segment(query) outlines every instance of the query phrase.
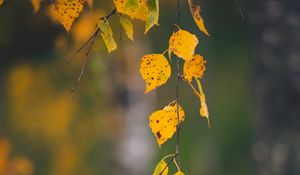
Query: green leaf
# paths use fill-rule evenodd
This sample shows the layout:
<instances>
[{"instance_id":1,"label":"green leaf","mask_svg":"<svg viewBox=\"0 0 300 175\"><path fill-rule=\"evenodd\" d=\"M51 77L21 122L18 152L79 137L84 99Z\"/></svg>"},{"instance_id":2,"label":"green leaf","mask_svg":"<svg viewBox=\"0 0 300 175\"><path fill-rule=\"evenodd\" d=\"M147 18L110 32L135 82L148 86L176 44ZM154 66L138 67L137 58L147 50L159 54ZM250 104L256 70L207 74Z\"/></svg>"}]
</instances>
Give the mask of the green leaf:
<instances>
[{"instance_id":1,"label":"green leaf","mask_svg":"<svg viewBox=\"0 0 300 175\"><path fill-rule=\"evenodd\" d=\"M146 23L145 34L155 25L158 25L159 13L159 0L148 0L146 4L148 9L148 15Z\"/></svg>"},{"instance_id":2,"label":"green leaf","mask_svg":"<svg viewBox=\"0 0 300 175\"><path fill-rule=\"evenodd\" d=\"M120 15L120 23L125 32L127 36L130 40L134 41L133 36L134 31L133 29L133 25L131 21L124 16L120 14L119 17Z\"/></svg>"},{"instance_id":3,"label":"green leaf","mask_svg":"<svg viewBox=\"0 0 300 175\"><path fill-rule=\"evenodd\" d=\"M117 49L117 45L114 39L113 38L113 33L109 23L108 20L104 19L100 19L98 23L98 26L101 31L101 35L107 47L108 51L109 52L113 51Z\"/></svg>"}]
</instances>

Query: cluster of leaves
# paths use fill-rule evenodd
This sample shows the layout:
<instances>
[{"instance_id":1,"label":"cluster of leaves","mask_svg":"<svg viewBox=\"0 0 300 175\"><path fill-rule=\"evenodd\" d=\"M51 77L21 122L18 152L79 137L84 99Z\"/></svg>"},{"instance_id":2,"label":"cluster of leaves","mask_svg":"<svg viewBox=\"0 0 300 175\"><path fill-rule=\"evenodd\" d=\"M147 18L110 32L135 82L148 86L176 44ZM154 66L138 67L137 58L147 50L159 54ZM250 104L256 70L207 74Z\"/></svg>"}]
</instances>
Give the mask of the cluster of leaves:
<instances>
[{"instance_id":1,"label":"cluster of leaves","mask_svg":"<svg viewBox=\"0 0 300 175\"><path fill-rule=\"evenodd\" d=\"M204 74L206 62L201 54L196 54L195 50L199 42L198 38L193 34L186 30L182 30L178 25L178 29L170 36L168 49L162 53L148 54L142 57L140 61L140 73L146 84L145 94L161 86L167 82L171 75L171 67L169 62L173 60L172 53L175 55L178 63L178 59L184 60L183 70L183 74L178 74L178 80L181 80L189 85L200 102L200 106L199 113L201 117L207 118L208 126L210 126L209 119L209 115L205 97L200 80ZM93 35L87 42L92 41L88 51L87 56L93 44L96 37L100 33L106 45L109 53L117 49L117 44L113 37L113 31L109 23L110 16L117 14L119 17L120 23L129 39L134 40L133 33L134 33L132 20L137 19L145 22L145 35L153 26L158 25L159 13L159 0L112 0L116 8L108 15L99 19L96 31ZM176 95L176 99L163 108L152 113L149 118L149 125L160 147L168 140L172 138L175 132L179 132L178 129L185 118L185 113L183 107L178 104L178 98ZM83 10L86 3L92 4L92 0L54 0L49 6L49 12L51 16L59 21L64 27L67 32L69 32L73 23ZM204 22L200 14L200 6L194 4L192 0L187 0L191 14L196 24L201 31L208 36L210 35L205 27ZM169 164L164 160L171 157L178 169L175 175L183 175L176 161L177 150L175 154L168 155L160 161L154 171L154 175L162 174L164 175L168 174L168 168ZM35 13L40 9L40 4L43 0L31 0ZM196 80L197 88L193 86L193 80ZM165 56L166 51L168 53L169 61ZM0 0L0 5L4 1ZM83 68L79 81L83 73ZM82 49L79 49L77 53Z\"/></svg>"},{"instance_id":2,"label":"cluster of leaves","mask_svg":"<svg viewBox=\"0 0 300 175\"><path fill-rule=\"evenodd\" d=\"M207 118L209 127L209 116L205 96L199 79L203 77L205 69L205 64L206 62L202 56L198 54L195 54L195 49L198 43L198 38L194 35L187 31L179 28L179 30L173 33L170 38L168 51L170 61L173 52L178 57L184 59L183 74L177 77L189 84L200 101L200 108L199 112L201 116ZM178 125L184 121L185 113L182 107L178 104L177 100L175 100L161 110L156 111L149 116L149 125L160 147L164 143L173 136L177 129ZM163 52L162 54L150 54L146 55L141 59L140 66L140 73L146 84L145 93L147 93L166 83L171 75L171 67ZM162 169L160 167L166 163L162 160L156 169ZM197 82L198 90L192 83L193 78ZM177 174L183 174L179 168ZM163 172L167 172L166 168Z\"/></svg>"}]
</instances>

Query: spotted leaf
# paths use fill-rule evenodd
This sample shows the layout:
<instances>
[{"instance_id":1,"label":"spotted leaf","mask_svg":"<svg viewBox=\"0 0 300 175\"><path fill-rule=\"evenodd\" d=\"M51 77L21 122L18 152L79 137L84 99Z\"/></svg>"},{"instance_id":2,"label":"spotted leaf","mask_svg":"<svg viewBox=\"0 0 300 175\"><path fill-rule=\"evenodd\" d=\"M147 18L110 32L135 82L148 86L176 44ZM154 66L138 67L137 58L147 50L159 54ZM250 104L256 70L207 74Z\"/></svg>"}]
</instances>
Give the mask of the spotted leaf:
<instances>
[{"instance_id":1,"label":"spotted leaf","mask_svg":"<svg viewBox=\"0 0 300 175\"><path fill-rule=\"evenodd\" d=\"M204 24L204 21L200 14L200 7L199 5L195 5L193 2L193 0L188 0L189 4L190 11L193 17L196 24L200 30L201 31L207 35L208 37L209 35L209 34Z\"/></svg>"},{"instance_id":2,"label":"spotted leaf","mask_svg":"<svg viewBox=\"0 0 300 175\"><path fill-rule=\"evenodd\" d=\"M140 73L142 77L146 83L145 93L147 93L164 84L165 84L170 77L171 73L171 67L169 63L163 54L150 54L143 56L143 57L140 62Z\"/></svg>"},{"instance_id":3,"label":"spotted leaf","mask_svg":"<svg viewBox=\"0 0 300 175\"><path fill-rule=\"evenodd\" d=\"M149 118L150 122L149 125L152 130L152 131L156 138L159 145L160 146L169 139L172 138L173 135L176 131L177 126L178 122L177 109L177 103L174 101L169 104L169 105L160 110L153 112ZM183 122L185 117L185 114L183 108L179 105L178 104L179 122Z\"/></svg>"},{"instance_id":4,"label":"spotted leaf","mask_svg":"<svg viewBox=\"0 0 300 175\"><path fill-rule=\"evenodd\" d=\"M69 32L72 25L75 19L79 16L83 9L84 5L84 1L82 0L56 0L54 4L51 5L50 10L51 16L54 16L64 27L67 32Z\"/></svg>"},{"instance_id":5,"label":"spotted leaf","mask_svg":"<svg viewBox=\"0 0 300 175\"><path fill-rule=\"evenodd\" d=\"M114 2L116 9L119 13L125 14L129 16L133 19L139 19L145 21L147 20L148 14L148 9L146 5L146 0L114 0Z\"/></svg>"},{"instance_id":6,"label":"spotted leaf","mask_svg":"<svg viewBox=\"0 0 300 175\"><path fill-rule=\"evenodd\" d=\"M184 66L183 73L184 71L184 78L191 82L193 77L197 78L201 78L203 76L205 69L206 69L204 64L206 63L206 62L202 56L198 54L196 55L194 55L193 59L189 61L185 61Z\"/></svg>"},{"instance_id":7,"label":"spotted leaf","mask_svg":"<svg viewBox=\"0 0 300 175\"><path fill-rule=\"evenodd\" d=\"M108 51L109 52L113 51L117 49L117 45L114 39L113 38L113 33L109 23L108 20L104 19L100 19L98 22L98 26L101 31L101 35L107 47Z\"/></svg>"},{"instance_id":8,"label":"spotted leaf","mask_svg":"<svg viewBox=\"0 0 300 175\"><path fill-rule=\"evenodd\" d=\"M169 47L168 51L169 53L169 57L171 57L171 54L172 52L179 57L185 60L186 61L188 61L192 59L195 51L195 49L198 43L198 40L196 36L192 34L185 30L181 30L181 29L171 35L169 42Z\"/></svg>"}]
</instances>

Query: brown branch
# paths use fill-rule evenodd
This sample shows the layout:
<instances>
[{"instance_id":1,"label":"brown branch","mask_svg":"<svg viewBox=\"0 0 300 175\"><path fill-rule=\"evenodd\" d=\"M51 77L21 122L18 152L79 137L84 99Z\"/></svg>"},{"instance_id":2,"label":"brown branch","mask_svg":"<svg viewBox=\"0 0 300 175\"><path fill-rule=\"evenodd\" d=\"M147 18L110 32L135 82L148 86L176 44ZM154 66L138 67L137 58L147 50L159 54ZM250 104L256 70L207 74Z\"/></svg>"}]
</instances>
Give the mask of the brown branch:
<instances>
[{"instance_id":1,"label":"brown branch","mask_svg":"<svg viewBox=\"0 0 300 175\"><path fill-rule=\"evenodd\" d=\"M69 58L64 61L67 63L69 63L77 54L81 52L84 47L91 41L91 43L88 48L87 52L86 52L83 64L80 74L73 87L72 88L71 93L74 94L79 84L79 83L82 79L84 75L85 70L87 65L87 60L92 47L94 44L96 38L100 31L100 28L98 28L94 33L79 49ZM103 17L99 18L99 20L103 20L104 19L108 20L110 17L116 13L116 8L114 8L109 14Z\"/></svg>"},{"instance_id":2,"label":"brown branch","mask_svg":"<svg viewBox=\"0 0 300 175\"><path fill-rule=\"evenodd\" d=\"M84 62L82 67L81 72L73 87L71 91L72 94L74 94L79 84L79 83L83 77L84 76L85 68L86 70L88 56L90 52L92 47L94 44L96 38L100 30L97 30L93 36L91 43L89 46L89 47L85 55L85 57Z\"/></svg>"}]
</instances>

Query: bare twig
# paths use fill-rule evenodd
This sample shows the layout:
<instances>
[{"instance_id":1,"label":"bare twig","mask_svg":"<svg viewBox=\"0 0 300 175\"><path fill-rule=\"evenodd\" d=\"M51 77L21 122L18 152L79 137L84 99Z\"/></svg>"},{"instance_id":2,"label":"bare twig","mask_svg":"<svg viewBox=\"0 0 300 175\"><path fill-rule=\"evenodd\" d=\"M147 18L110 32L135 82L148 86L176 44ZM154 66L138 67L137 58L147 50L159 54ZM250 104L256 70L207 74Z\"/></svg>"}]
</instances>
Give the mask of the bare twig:
<instances>
[{"instance_id":1,"label":"bare twig","mask_svg":"<svg viewBox=\"0 0 300 175\"><path fill-rule=\"evenodd\" d=\"M238 0L234 0L234 2L241 16L243 21L245 20L245 17L237 1Z\"/></svg>"},{"instance_id":2,"label":"bare twig","mask_svg":"<svg viewBox=\"0 0 300 175\"><path fill-rule=\"evenodd\" d=\"M72 94L74 94L77 88L79 83L84 75L85 70L86 68L88 56L92 47L94 44L96 38L99 32L99 30L97 30L93 36L91 43L89 46L89 47L85 55L85 57L84 62L82 67L81 72L73 87L71 91Z\"/></svg>"},{"instance_id":3,"label":"bare twig","mask_svg":"<svg viewBox=\"0 0 300 175\"><path fill-rule=\"evenodd\" d=\"M87 65L87 60L92 47L93 47L95 40L98 35L100 31L99 27L94 33L79 49L69 58L64 61L67 63L69 63L77 54L81 52L83 48L88 45L88 44L91 40L91 43L88 48L87 52L86 52L83 64L80 74L73 87L72 88L71 93L74 94L80 82L84 75L85 70ZM110 17L116 13L116 8L114 8L108 15L103 17L99 18L99 20L108 20Z\"/></svg>"},{"instance_id":4,"label":"bare twig","mask_svg":"<svg viewBox=\"0 0 300 175\"><path fill-rule=\"evenodd\" d=\"M97 29L93 35L78 49L72 56L65 60L66 63L68 63L82 50L95 36L99 31L101 29Z\"/></svg>"}]
</instances>

